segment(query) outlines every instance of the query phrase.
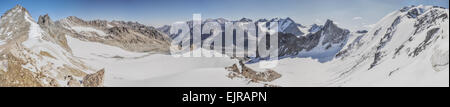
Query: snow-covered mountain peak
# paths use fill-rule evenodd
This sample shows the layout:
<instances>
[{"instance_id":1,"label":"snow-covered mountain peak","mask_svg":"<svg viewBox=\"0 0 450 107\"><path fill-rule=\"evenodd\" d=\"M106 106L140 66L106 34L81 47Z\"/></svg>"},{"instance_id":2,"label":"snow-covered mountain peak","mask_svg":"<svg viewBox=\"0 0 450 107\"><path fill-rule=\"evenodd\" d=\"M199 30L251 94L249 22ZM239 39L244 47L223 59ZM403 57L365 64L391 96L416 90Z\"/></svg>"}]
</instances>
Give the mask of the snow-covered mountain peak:
<instances>
[{"instance_id":1,"label":"snow-covered mountain peak","mask_svg":"<svg viewBox=\"0 0 450 107\"><path fill-rule=\"evenodd\" d=\"M279 32L288 33L292 34L298 37L303 36L307 34L307 32L301 32L303 31L299 28L302 27L302 26L298 24L290 18L288 17L284 19L282 18L274 18L269 21L270 22L278 22Z\"/></svg>"},{"instance_id":2,"label":"snow-covered mountain peak","mask_svg":"<svg viewBox=\"0 0 450 107\"><path fill-rule=\"evenodd\" d=\"M253 20L248 18L242 18L238 21L241 22L253 22Z\"/></svg>"},{"instance_id":3,"label":"snow-covered mountain peak","mask_svg":"<svg viewBox=\"0 0 450 107\"><path fill-rule=\"evenodd\" d=\"M88 68L82 61L74 57L66 43L65 35L56 35L48 30L41 27L31 16L26 9L18 5L10 10L1 18L0 25L0 61L2 64L0 67L6 69L0 69L0 86L85 86L89 85L85 77L91 73L95 72L96 70ZM96 84L102 84L97 82Z\"/></svg>"},{"instance_id":4,"label":"snow-covered mountain peak","mask_svg":"<svg viewBox=\"0 0 450 107\"><path fill-rule=\"evenodd\" d=\"M229 20L222 18L218 18L212 19L214 18L210 18L203 20L202 24L203 23L210 22L216 22L220 24L225 24L225 22L229 22ZM192 23L192 21L187 22L190 23Z\"/></svg>"},{"instance_id":5,"label":"snow-covered mountain peak","mask_svg":"<svg viewBox=\"0 0 450 107\"><path fill-rule=\"evenodd\" d=\"M19 15L23 15L28 14L29 16L29 13L26 8L25 8L20 5L16 5L15 7L5 12L2 16L2 18L6 17L10 17Z\"/></svg>"},{"instance_id":6,"label":"snow-covered mountain peak","mask_svg":"<svg viewBox=\"0 0 450 107\"><path fill-rule=\"evenodd\" d=\"M27 26L29 25L28 21L34 22L33 18L31 17L26 9L19 5L18 5L13 8L9 10L5 13L2 15L0 23L0 40L4 40L2 41L0 41L0 45L7 41L12 39L19 38L19 36L24 36L16 34L19 32L23 32L22 29L28 29Z\"/></svg>"},{"instance_id":7,"label":"snow-covered mountain peak","mask_svg":"<svg viewBox=\"0 0 450 107\"><path fill-rule=\"evenodd\" d=\"M335 25L331 19L327 19L324 25L325 26L335 26Z\"/></svg>"},{"instance_id":8,"label":"snow-covered mountain peak","mask_svg":"<svg viewBox=\"0 0 450 107\"><path fill-rule=\"evenodd\" d=\"M64 20L77 21L84 21L82 19L75 16L69 16L63 19Z\"/></svg>"},{"instance_id":9,"label":"snow-covered mountain peak","mask_svg":"<svg viewBox=\"0 0 450 107\"><path fill-rule=\"evenodd\" d=\"M407 86L436 85L448 85L448 29L448 9L434 6L422 6L409 6L393 12L387 15L383 18L370 30L367 33L356 36L336 55L343 60L336 60L346 66L336 67L336 69L341 69L339 78L346 82L347 86L355 85L361 83L371 81L378 81L371 85L384 86L394 85L398 86L400 84ZM434 80L445 80L438 83Z\"/></svg>"},{"instance_id":10,"label":"snow-covered mountain peak","mask_svg":"<svg viewBox=\"0 0 450 107\"><path fill-rule=\"evenodd\" d=\"M264 18L265 19L259 19L255 22L267 22L268 20Z\"/></svg>"},{"instance_id":11,"label":"snow-covered mountain peak","mask_svg":"<svg viewBox=\"0 0 450 107\"><path fill-rule=\"evenodd\" d=\"M322 29L329 30L327 31L332 31L335 32L332 30L338 30L342 29L340 28L331 20L329 18L323 26Z\"/></svg>"}]
</instances>

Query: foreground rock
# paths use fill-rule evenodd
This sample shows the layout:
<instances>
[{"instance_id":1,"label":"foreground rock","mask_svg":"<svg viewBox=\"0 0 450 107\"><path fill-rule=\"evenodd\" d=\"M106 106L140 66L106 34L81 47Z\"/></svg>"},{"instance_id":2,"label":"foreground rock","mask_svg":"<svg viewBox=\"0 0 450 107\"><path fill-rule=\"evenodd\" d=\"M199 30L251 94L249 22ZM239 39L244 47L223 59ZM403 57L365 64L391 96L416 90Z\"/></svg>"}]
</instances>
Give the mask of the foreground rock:
<instances>
[{"instance_id":1,"label":"foreground rock","mask_svg":"<svg viewBox=\"0 0 450 107\"><path fill-rule=\"evenodd\" d=\"M248 82L256 83L271 82L281 77L281 74L278 73L273 70L271 70L269 69L263 72L258 72L246 66L245 65L241 60L239 63L240 69L237 64L233 64L232 66L224 68L231 72L227 75L227 77L232 79L235 78L240 78L247 79L250 81ZM263 84L265 85L263 86L273 87L276 85Z\"/></svg>"},{"instance_id":2,"label":"foreground rock","mask_svg":"<svg viewBox=\"0 0 450 107\"><path fill-rule=\"evenodd\" d=\"M83 86L88 87L99 87L103 86L104 74L105 70L103 69L97 72L98 73L90 74L88 75L83 78Z\"/></svg>"}]
</instances>

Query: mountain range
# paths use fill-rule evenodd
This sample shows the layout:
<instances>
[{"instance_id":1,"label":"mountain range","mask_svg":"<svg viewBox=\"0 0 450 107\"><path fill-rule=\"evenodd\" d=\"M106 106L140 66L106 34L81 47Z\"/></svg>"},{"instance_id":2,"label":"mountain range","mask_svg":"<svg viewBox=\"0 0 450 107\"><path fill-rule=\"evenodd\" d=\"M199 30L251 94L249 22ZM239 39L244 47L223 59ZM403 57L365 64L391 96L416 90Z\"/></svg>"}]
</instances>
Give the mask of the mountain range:
<instances>
[{"instance_id":1,"label":"mountain range","mask_svg":"<svg viewBox=\"0 0 450 107\"><path fill-rule=\"evenodd\" d=\"M168 34L171 26L167 25L159 28L148 26L135 22L96 20L88 21L72 16L55 21L51 20L50 15L41 15L36 22L24 7L18 5L2 15L0 21L0 86L45 86L74 87L85 86L89 87L106 86L448 86L449 82L449 38L448 25L449 11L445 8L433 6L408 6L388 14L367 31L351 31L340 27L331 20L327 20L323 25L314 24L306 26L295 22L290 18L257 19L253 20L248 18L232 21L222 18L202 20L202 23L209 22L217 22L223 26L225 22L278 22L279 65L271 69L259 69L256 63L266 58L254 57L238 58L228 55L223 58L174 58L169 54L170 41L177 36ZM202 35L202 39L208 39L209 35ZM192 30L192 21L185 21L189 24Z\"/></svg>"}]
</instances>

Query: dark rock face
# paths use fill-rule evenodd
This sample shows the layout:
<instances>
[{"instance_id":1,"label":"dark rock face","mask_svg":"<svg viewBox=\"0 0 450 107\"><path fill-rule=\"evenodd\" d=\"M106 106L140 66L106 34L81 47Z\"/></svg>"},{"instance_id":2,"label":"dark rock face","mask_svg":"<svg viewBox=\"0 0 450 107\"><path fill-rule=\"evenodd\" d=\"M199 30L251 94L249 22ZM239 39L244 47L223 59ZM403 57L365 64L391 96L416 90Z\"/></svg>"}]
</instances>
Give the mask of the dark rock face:
<instances>
[{"instance_id":1,"label":"dark rock face","mask_svg":"<svg viewBox=\"0 0 450 107\"><path fill-rule=\"evenodd\" d=\"M279 56L283 57L288 56L294 56L298 55L301 51L306 50L304 51L309 51L318 46L323 45L329 48L325 48L327 49L331 48L332 43L333 44L345 44L345 42L349 35L350 31L338 27L330 20L328 20L322 29L321 29L315 33L307 35L308 36L303 36L299 38L291 34L287 34L279 33ZM322 37L323 41L320 41Z\"/></svg>"},{"instance_id":2,"label":"dark rock face","mask_svg":"<svg viewBox=\"0 0 450 107\"><path fill-rule=\"evenodd\" d=\"M385 34L382 38L378 44L376 48L376 53L374 55L374 60L371 65L369 69L371 69L377 65L380 61L384 55L382 54L384 53L381 49L389 42L391 41L392 37L394 34L396 30L397 26L401 21L401 17L399 15L392 23L390 27L387 30Z\"/></svg>"},{"instance_id":3,"label":"dark rock face","mask_svg":"<svg viewBox=\"0 0 450 107\"><path fill-rule=\"evenodd\" d=\"M368 33L368 31L366 30L360 30L355 33Z\"/></svg>"},{"instance_id":4,"label":"dark rock face","mask_svg":"<svg viewBox=\"0 0 450 107\"><path fill-rule=\"evenodd\" d=\"M433 39L431 38L436 38L435 35L436 37L435 33L436 33L441 29L439 28L434 28L430 30L427 33L427 35L424 41L420 43L418 47L417 46L411 54L410 52L410 55L415 56L419 55L422 51L426 49L428 45L432 43Z\"/></svg>"},{"instance_id":5,"label":"dark rock face","mask_svg":"<svg viewBox=\"0 0 450 107\"><path fill-rule=\"evenodd\" d=\"M415 9L410 9L412 10L408 11L407 16L409 18L415 18L420 15L421 12L422 14L422 10L417 8L413 8Z\"/></svg>"},{"instance_id":6,"label":"dark rock face","mask_svg":"<svg viewBox=\"0 0 450 107\"><path fill-rule=\"evenodd\" d=\"M448 14L444 12L434 9L433 9L428 12L424 14L423 14L419 17L417 17L418 24L417 22L414 26L416 29L414 34L420 33L421 32L426 29L427 29L432 26L437 25L436 21L437 22L447 20L448 20Z\"/></svg>"},{"instance_id":7,"label":"dark rock face","mask_svg":"<svg viewBox=\"0 0 450 107\"><path fill-rule=\"evenodd\" d=\"M324 26L324 28L320 31L318 32L323 33L324 37L324 41L322 43L324 46L327 43L336 44L341 42L345 40L350 32L347 30L339 28L332 22L334 21L328 20Z\"/></svg>"},{"instance_id":8,"label":"dark rock face","mask_svg":"<svg viewBox=\"0 0 450 107\"><path fill-rule=\"evenodd\" d=\"M41 25L48 26L53 25L53 22L48 15L47 13L46 15L42 16L40 16L38 20L38 24Z\"/></svg>"},{"instance_id":9,"label":"dark rock face","mask_svg":"<svg viewBox=\"0 0 450 107\"><path fill-rule=\"evenodd\" d=\"M121 35L125 33L129 33L131 32L127 29L129 28L123 27L113 27L107 30L109 31L106 33L116 35Z\"/></svg>"},{"instance_id":10,"label":"dark rock face","mask_svg":"<svg viewBox=\"0 0 450 107\"><path fill-rule=\"evenodd\" d=\"M321 37L321 36L323 36L318 33L313 34L306 36L298 38L294 35L290 34L287 34L279 33L279 56L288 56L293 55L291 56L298 55L301 51L305 50L308 51L312 49L318 45Z\"/></svg>"}]
</instances>

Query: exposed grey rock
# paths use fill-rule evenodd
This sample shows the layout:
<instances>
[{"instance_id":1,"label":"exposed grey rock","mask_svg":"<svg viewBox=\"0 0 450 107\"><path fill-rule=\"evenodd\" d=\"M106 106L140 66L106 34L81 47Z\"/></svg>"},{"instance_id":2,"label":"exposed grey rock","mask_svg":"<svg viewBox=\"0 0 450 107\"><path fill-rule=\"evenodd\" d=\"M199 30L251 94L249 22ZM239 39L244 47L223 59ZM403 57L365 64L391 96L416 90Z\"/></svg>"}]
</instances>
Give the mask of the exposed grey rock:
<instances>
[{"instance_id":1,"label":"exposed grey rock","mask_svg":"<svg viewBox=\"0 0 450 107\"><path fill-rule=\"evenodd\" d=\"M0 45L0 62L7 62L7 64L0 65L0 68L7 68L7 73L0 73L0 86L21 86L30 87L37 86L35 87L52 86L81 86L79 80L76 78L82 78L86 73L82 71L90 71L81 60L74 57L66 43L64 28L59 27L53 23L48 15L41 16L36 23L25 8L19 5L17 5L2 16L0 23L0 28L6 28L5 32L0 32L0 38L7 43ZM31 42L34 44L26 44Z\"/></svg>"},{"instance_id":2,"label":"exposed grey rock","mask_svg":"<svg viewBox=\"0 0 450 107\"><path fill-rule=\"evenodd\" d=\"M410 18L415 18L420 15L420 14L424 11L418 8L414 8L414 9L409 10L407 14L409 15L407 15L409 19Z\"/></svg>"},{"instance_id":3,"label":"exposed grey rock","mask_svg":"<svg viewBox=\"0 0 450 107\"><path fill-rule=\"evenodd\" d=\"M323 26L317 25L318 24L314 24L312 25L311 25L310 29L308 31L311 33L315 33L321 29L322 29Z\"/></svg>"},{"instance_id":4,"label":"exposed grey rock","mask_svg":"<svg viewBox=\"0 0 450 107\"><path fill-rule=\"evenodd\" d=\"M357 33L368 33L368 31L366 30L358 30Z\"/></svg>"},{"instance_id":5,"label":"exposed grey rock","mask_svg":"<svg viewBox=\"0 0 450 107\"><path fill-rule=\"evenodd\" d=\"M434 26L438 24L437 22L442 21L448 20L448 14L445 12L434 9L432 9L424 14L423 14L416 18L418 22L413 26L416 28L414 34L420 33L421 32L426 29L427 29L432 26Z\"/></svg>"},{"instance_id":6,"label":"exposed grey rock","mask_svg":"<svg viewBox=\"0 0 450 107\"><path fill-rule=\"evenodd\" d=\"M392 34L393 36L395 32L398 24L401 22L401 18L399 15L392 23L390 27L389 27L385 33L385 34L380 41L376 47L376 53L374 55L374 60L371 65L369 69L371 69L377 65L380 61L384 55L383 54L382 48L384 48L387 43L391 41L392 37Z\"/></svg>"},{"instance_id":7,"label":"exposed grey rock","mask_svg":"<svg viewBox=\"0 0 450 107\"><path fill-rule=\"evenodd\" d=\"M238 21L240 22L254 22L250 19L247 18L243 18Z\"/></svg>"},{"instance_id":8,"label":"exposed grey rock","mask_svg":"<svg viewBox=\"0 0 450 107\"><path fill-rule=\"evenodd\" d=\"M48 26L53 25L53 22L48 15L49 14L47 14L43 16L39 16L38 23L39 25Z\"/></svg>"},{"instance_id":9,"label":"exposed grey rock","mask_svg":"<svg viewBox=\"0 0 450 107\"><path fill-rule=\"evenodd\" d=\"M239 64L241 67L241 69L240 70L237 66L239 65L233 64L232 66L224 68L226 69L230 71L232 71L226 76L232 79L235 78L244 78L249 79L249 82L257 83L262 82L270 82L275 80L281 77L281 74L278 73L273 70L267 70L264 72L258 72L248 67L241 61L240 60Z\"/></svg>"},{"instance_id":10,"label":"exposed grey rock","mask_svg":"<svg viewBox=\"0 0 450 107\"><path fill-rule=\"evenodd\" d=\"M423 42L420 43L418 47L417 46L411 54L410 52L410 56L412 53L412 56L416 56L420 54L422 51L426 49L429 44L431 44L433 38L437 38L435 34L436 33L441 29L439 28L434 28L430 30L427 33L427 35Z\"/></svg>"}]
</instances>

